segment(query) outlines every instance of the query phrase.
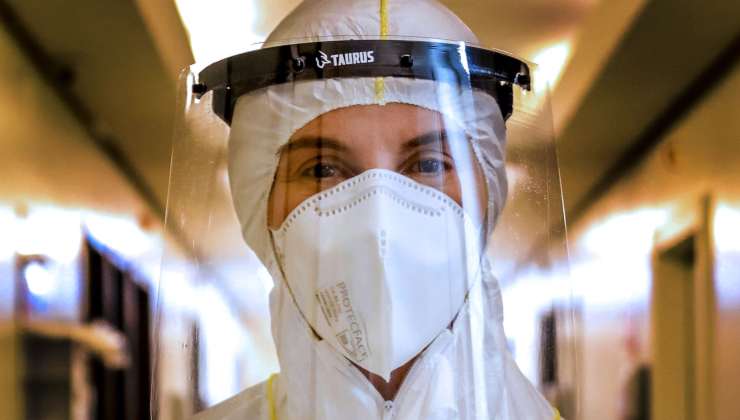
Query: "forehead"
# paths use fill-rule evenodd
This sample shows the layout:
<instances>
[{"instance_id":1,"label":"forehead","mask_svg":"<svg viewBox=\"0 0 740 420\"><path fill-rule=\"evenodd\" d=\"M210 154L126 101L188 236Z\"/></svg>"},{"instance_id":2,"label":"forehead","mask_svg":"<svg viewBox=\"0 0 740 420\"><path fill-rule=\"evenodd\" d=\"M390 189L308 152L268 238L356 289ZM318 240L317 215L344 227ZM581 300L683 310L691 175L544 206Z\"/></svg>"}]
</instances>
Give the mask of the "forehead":
<instances>
[{"instance_id":1,"label":"forehead","mask_svg":"<svg viewBox=\"0 0 740 420\"><path fill-rule=\"evenodd\" d=\"M337 109L323 114L311 121L292 135L291 140L307 136L318 136L341 140L350 141L360 139L369 140L373 139L400 140L414 137L427 132L440 130L444 128L444 120L439 112L413 105L396 103L381 105L361 105Z\"/></svg>"}]
</instances>

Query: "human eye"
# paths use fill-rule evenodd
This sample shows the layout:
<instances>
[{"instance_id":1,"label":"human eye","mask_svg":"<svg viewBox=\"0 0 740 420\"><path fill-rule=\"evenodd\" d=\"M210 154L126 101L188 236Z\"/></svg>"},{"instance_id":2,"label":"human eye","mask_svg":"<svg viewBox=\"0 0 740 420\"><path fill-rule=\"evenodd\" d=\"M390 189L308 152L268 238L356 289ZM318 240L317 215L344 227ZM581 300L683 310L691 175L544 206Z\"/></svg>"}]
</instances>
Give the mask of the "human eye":
<instances>
[{"instance_id":1,"label":"human eye","mask_svg":"<svg viewBox=\"0 0 740 420\"><path fill-rule=\"evenodd\" d=\"M352 176L352 171L340 157L321 155L307 160L297 167L294 173L294 179L297 180L325 183L330 183L339 182Z\"/></svg>"},{"instance_id":2,"label":"human eye","mask_svg":"<svg viewBox=\"0 0 740 420\"><path fill-rule=\"evenodd\" d=\"M435 174L441 172L444 168L444 162L439 159L428 158L420 160L416 164L418 173Z\"/></svg>"},{"instance_id":3,"label":"human eye","mask_svg":"<svg viewBox=\"0 0 740 420\"><path fill-rule=\"evenodd\" d=\"M335 177L339 174L339 169L334 165L328 163L318 162L305 167L301 172L301 176L308 178L323 179Z\"/></svg>"},{"instance_id":4,"label":"human eye","mask_svg":"<svg viewBox=\"0 0 740 420\"><path fill-rule=\"evenodd\" d=\"M404 172L413 175L429 176L440 175L452 169L451 163L441 154L437 155L418 156L417 158L412 160Z\"/></svg>"}]
</instances>

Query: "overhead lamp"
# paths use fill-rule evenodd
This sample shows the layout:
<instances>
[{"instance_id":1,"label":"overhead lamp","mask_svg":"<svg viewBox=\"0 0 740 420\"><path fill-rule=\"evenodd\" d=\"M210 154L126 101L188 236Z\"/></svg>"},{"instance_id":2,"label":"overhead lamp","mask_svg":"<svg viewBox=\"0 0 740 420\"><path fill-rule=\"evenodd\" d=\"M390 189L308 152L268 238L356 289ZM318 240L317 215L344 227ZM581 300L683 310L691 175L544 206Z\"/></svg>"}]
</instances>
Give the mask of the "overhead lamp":
<instances>
[{"instance_id":1,"label":"overhead lamp","mask_svg":"<svg viewBox=\"0 0 740 420\"><path fill-rule=\"evenodd\" d=\"M48 298L54 294L58 286L58 282L56 277L46 262L39 259L32 259L25 264L22 268L22 276L28 290L33 295L40 298Z\"/></svg>"}]
</instances>

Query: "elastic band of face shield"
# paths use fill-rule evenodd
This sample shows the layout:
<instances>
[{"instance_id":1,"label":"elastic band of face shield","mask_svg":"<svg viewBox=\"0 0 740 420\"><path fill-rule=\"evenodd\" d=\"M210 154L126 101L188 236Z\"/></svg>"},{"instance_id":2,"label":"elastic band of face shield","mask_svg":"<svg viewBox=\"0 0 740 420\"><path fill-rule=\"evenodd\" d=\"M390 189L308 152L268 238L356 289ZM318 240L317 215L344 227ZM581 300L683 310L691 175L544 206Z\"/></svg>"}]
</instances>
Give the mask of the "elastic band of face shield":
<instances>
[{"instance_id":1,"label":"elastic band of face shield","mask_svg":"<svg viewBox=\"0 0 740 420\"><path fill-rule=\"evenodd\" d=\"M499 52L469 46L463 43L458 44L441 42L390 40L351 40L293 44L261 49L233 56L209 65L199 73L197 82L192 87L193 94L199 97L213 90L213 110L221 119L230 125L236 101L240 96L268 86L291 82L338 78L389 77L424 79L453 84L463 88L475 88L486 92L495 98L506 120L513 112L513 86L517 85L526 90L531 90L531 80L529 66L522 61Z\"/></svg>"}]
</instances>

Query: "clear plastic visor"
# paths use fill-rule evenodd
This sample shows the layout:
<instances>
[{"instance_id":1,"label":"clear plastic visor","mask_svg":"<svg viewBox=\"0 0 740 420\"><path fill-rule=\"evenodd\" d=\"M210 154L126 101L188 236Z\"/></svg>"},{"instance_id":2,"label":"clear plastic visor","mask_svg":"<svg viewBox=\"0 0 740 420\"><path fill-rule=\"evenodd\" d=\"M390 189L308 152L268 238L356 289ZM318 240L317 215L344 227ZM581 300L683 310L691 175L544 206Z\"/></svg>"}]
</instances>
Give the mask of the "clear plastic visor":
<instances>
[{"instance_id":1,"label":"clear plastic visor","mask_svg":"<svg viewBox=\"0 0 740 420\"><path fill-rule=\"evenodd\" d=\"M546 88L538 83L536 67L526 64L526 80L507 62L497 77L497 58L490 61L473 47L435 40L391 40L411 49L397 53L397 66L371 66L395 57L384 46L359 49L357 43L294 47L288 56L277 55L289 73L271 72L272 85L245 58L222 68L230 71L241 64L247 66L239 84L226 75L222 86L213 81L215 72L185 71L182 78L182 119L175 135L166 225L182 246L166 251L159 293L157 334L159 342L155 406L161 395L178 395L189 414L205 410L280 371L275 393L291 393L288 383L307 385L302 398L315 401L312 410L358 385L348 380L391 384L431 353L448 334L461 343L455 369L462 402L478 410L493 410L497 404L479 404L496 384L472 375L506 359L517 336L504 331L505 292L535 264L547 263L548 254L566 249L547 240L563 226L562 203ZM536 387L546 385L539 370L524 371ZM546 357L546 347L536 354L515 354L511 361ZM347 365L328 367L324 352ZM531 316L540 318L549 308L531 307ZM330 368L355 373L333 377Z\"/></svg>"}]
</instances>

